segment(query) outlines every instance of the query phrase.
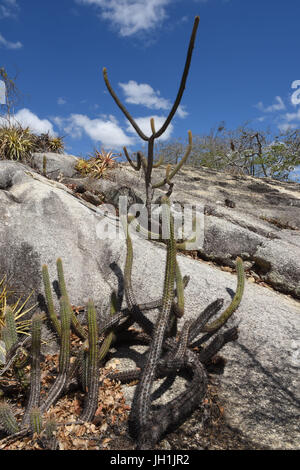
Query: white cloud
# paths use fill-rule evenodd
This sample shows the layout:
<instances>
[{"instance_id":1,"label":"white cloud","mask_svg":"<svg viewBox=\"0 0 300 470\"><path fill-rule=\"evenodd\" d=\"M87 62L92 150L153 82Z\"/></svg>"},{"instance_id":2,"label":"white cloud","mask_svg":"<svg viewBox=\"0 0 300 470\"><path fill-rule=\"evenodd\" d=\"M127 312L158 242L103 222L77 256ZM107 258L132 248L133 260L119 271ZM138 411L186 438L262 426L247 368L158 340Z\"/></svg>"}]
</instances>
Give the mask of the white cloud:
<instances>
[{"instance_id":1,"label":"white cloud","mask_svg":"<svg viewBox=\"0 0 300 470\"><path fill-rule=\"evenodd\" d=\"M67 102L64 98L60 97L59 97L57 101L58 106L59 105L63 105L67 103Z\"/></svg>"},{"instance_id":2,"label":"white cloud","mask_svg":"<svg viewBox=\"0 0 300 470\"><path fill-rule=\"evenodd\" d=\"M5 18L16 18L17 14L19 10L19 5L18 5L16 0L2 0L0 4L0 19Z\"/></svg>"},{"instance_id":3,"label":"white cloud","mask_svg":"<svg viewBox=\"0 0 300 470\"><path fill-rule=\"evenodd\" d=\"M131 80L127 83L119 83L119 86L122 88L125 95L125 102L138 105L143 105L148 108L155 109L169 109L170 105L169 101L165 99L160 97L160 92L158 91L155 92L153 88L149 85L145 83L138 84L135 80Z\"/></svg>"},{"instance_id":4,"label":"white cloud","mask_svg":"<svg viewBox=\"0 0 300 470\"><path fill-rule=\"evenodd\" d=\"M74 138L81 138L83 134L88 135L94 142L101 142L102 145L109 148L120 148L124 146L129 146L134 143L134 139L128 137L117 123L116 119L103 119L99 118L91 119L87 116L82 114L72 114L67 118L54 117L53 121L69 135Z\"/></svg>"},{"instance_id":5,"label":"white cloud","mask_svg":"<svg viewBox=\"0 0 300 470\"><path fill-rule=\"evenodd\" d=\"M0 34L0 47L3 47L9 49L19 49L23 47L22 43L18 41L19 42L11 42L5 39L1 33Z\"/></svg>"},{"instance_id":6,"label":"white cloud","mask_svg":"<svg viewBox=\"0 0 300 470\"><path fill-rule=\"evenodd\" d=\"M286 131L290 129L294 129L299 128L300 116L300 108L298 108L298 111L294 112L288 112L280 116L281 122L279 122L278 127L281 131Z\"/></svg>"},{"instance_id":7,"label":"white cloud","mask_svg":"<svg viewBox=\"0 0 300 470\"><path fill-rule=\"evenodd\" d=\"M178 112L178 116L181 118L185 118L189 113L184 109L185 107L186 106L179 105L178 109L177 110L176 115Z\"/></svg>"},{"instance_id":8,"label":"white cloud","mask_svg":"<svg viewBox=\"0 0 300 470\"><path fill-rule=\"evenodd\" d=\"M45 119L40 119L36 114L32 113L29 109L23 108L16 113L12 118L12 122L19 124L23 127L29 127L31 131L37 134L45 133L49 132L51 135L55 136L56 134L53 129L53 125L49 120Z\"/></svg>"},{"instance_id":9,"label":"white cloud","mask_svg":"<svg viewBox=\"0 0 300 470\"><path fill-rule=\"evenodd\" d=\"M151 115L153 116L146 117L134 118L135 121L138 125L145 135L149 136L153 134L152 133L150 121L151 118L154 118L155 128L156 132L157 131L161 128L164 123L167 117L161 116ZM165 132L158 140L165 141L163 140L168 140L171 136L173 130L173 126L174 125L170 124ZM128 124L127 130L132 133L136 134L136 132L130 123Z\"/></svg>"},{"instance_id":10,"label":"white cloud","mask_svg":"<svg viewBox=\"0 0 300 470\"><path fill-rule=\"evenodd\" d=\"M131 104L142 105L148 108L153 109L162 109L167 110L171 109L171 105L170 101L166 99L161 97L159 91L155 91L149 84L143 83L138 84L135 80L129 80L129 83L119 83L119 86L122 88L125 95L125 101ZM179 105L177 112L179 117L184 118L189 114L185 111L184 106Z\"/></svg>"},{"instance_id":11,"label":"white cloud","mask_svg":"<svg viewBox=\"0 0 300 470\"><path fill-rule=\"evenodd\" d=\"M103 0L76 0L77 3L96 6L100 9L100 16L104 19L111 21L112 24L118 28L121 36L130 36L140 31L148 31L158 26L167 16L166 12L164 7L169 4L171 0Z\"/></svg>"},{"instance_id":12,"label":"white cloud","mask_svg":"<svg viewBox=\"0 0 300 470\"><path fill-rule=\"evenodd\" d=\"M289 122L296 120L298 121L299 120L300 122L300 107L297 112L291 113L287 113L284 115L285 119Z\"/></svg>"},{"instance_id":13,"label":"white cloud","mask_svg":"<svg viewBox=\"0 0 300 470\"><path fill-rule=\"evenodd\" d=\"M267 107L264 107L263 103L261 102L254 106L263 112L267 112L266 113L278 111L286 109L286 107L281 97L280 96L276 96L275 99L276 102L274 104Z\"/></svg>"},{"instance_id":14,"label":"white cloud","mask_svg":"<svg viewBox=\"0 0 300 470\"><path fill-rule=\"evenodd\" d=\"M289 130L296 129L298 127L297 124L289 123L282 123L278 125L279 130L283 132L285 132Z\"/></svg>"}]
</instances>

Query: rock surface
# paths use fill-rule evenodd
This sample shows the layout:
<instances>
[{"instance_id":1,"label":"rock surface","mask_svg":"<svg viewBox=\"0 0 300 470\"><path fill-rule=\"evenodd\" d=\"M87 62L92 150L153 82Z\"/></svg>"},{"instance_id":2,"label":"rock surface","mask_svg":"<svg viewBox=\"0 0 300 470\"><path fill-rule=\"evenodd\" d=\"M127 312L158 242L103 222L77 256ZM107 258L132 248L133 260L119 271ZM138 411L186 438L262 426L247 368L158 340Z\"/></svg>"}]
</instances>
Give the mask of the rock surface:
<instances>
[{"instance_id":1,"label":"rock surface","mask_svg":"<svg viewBox=\"0 0 300 470\"><path fill-rule=\"evenodd\" d=\"M79 175L75 168L78 158L72 155L64 154L62 155L57 153L49 152L34 152L31 157L31 166L39 172L43 174L43 165L44 157L46 157L46 175L53 179L57 179L63 177L74 177Z\"/></svg>"},{"instance_id":2,"label":"rock surface","mask_svg":"<svg viewBox=\"0 0 300 470\"><path fill-rule=\"evenodd\" d=\"M122 274L125 258L125 239L99 238L104 219L110 234L118 228L118 219L109 213L105 218L102 209L75 197L72 190L60 183L46 179L25 165L9 161L0 161L0 278L5 273L11 276L18 293L28 293L34 288L36 295L43 292L41 280L41 264L48 263L51 280L57 279L55 261L60 256L63 260L66 280L71 302L75 305L84 305L91 296L98 306L107 306L111 290L116 288L121 298L123 289ZM270 449L300 448L299 421L299 347L300 305L299 301L247 281L241 306L227 325L239 324L239 338L237 342L228 344L221 352L227 360L224 375L218 376L220 396L224 404L226 420L254 443L259 443ZM216 298L223 297L227 307L236 285L236 277L203 262L179 254L178 258L183 275L188 274L191 280L186 290L186 308L185 319L193 317ZM224 236L230 227L233 238L241 232L241 249L251 251L250 241L261 249L270 250L260 256L273 256L268 241L277 242L279 253L283 242L289 246L286 256L293 256L295 270L297 266L299 245L294 244L277 229L263 220L258 224L258 207L252 207L248 200L249 210L245 215L231 213L246 203L236 197L236 209L221 206L217 208L223 216L214 216ZM133 238L134 248L133 284L139 303L157 298L162 292L165 257L165 249L157 243L146 241L134 234ZM232 246L229 242L222 252L231 254L230 262L239 252L239 247L230 252ZM299 286L299 274L291 269L290 276ZM296 184L295 194L291 197L292 187L289 191L288 199L298 200ZM291 211L295 210L294 223L298 223L296 206L291 206ZM267 239L268 230L279 238ZM251 227L258 227L255 232L245 228L247 224ZM213 199L213 183L211 183L210 195ZM188 200L188 188L182 196ZM211 247L214 240L212 230L210 238ZM127 359L122 357L123 366L126 367ZM253 247L253 253L249 259L257 253Z\"/></svg>"},{"instance_id":3,"label":"rock surface","mask_svg":"<svg viewBox=\"0 0 300 470\"><path fill-rule=\"evenodd\" d=\"M174 186L172 197L173 202L196 205L204 212L204 244L198 251L198 257L227 266L233 266L237 255L247 262L247 268L262 280L281 292L300 298L300 184L275 181L269 178L259 179L247 176L237 176L205 168L193 168L186 166L173 178ZM119 195L126 194L126 190L132 190L130 201L137 202L145 195L144 182L142 172L137 173L127 164L118 167L110 172L106 180L75 180L87 187L103 194L107 202L117 205ZM153 182L163 180L165 169L159 168L153 170ZM155 190L153 201L164 192L160 190Z\"/></svg>"}]
</instances>

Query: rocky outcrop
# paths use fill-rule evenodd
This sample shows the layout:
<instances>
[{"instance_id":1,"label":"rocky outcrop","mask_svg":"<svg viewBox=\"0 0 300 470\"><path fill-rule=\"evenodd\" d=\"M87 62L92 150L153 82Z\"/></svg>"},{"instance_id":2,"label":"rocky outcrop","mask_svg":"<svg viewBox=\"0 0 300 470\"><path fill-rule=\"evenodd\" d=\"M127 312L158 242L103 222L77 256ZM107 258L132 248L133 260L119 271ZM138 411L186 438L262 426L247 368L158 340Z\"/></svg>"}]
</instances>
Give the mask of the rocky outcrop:
<instances>
[{"instance_id":1,"label":"rocky outcrop","mask_svg":"<svg viewBox=\"0 0 300 470\"><path fill-rule=\"evenodd\" d=\"M49 152L36 152L31 155L30 163L32 167L42 174L44 170L44 162L46 175L52 179L58 179L64 177L74 177L79 175L75 168L78 158L72 155L64 154L62 155L57 153Z\"/></svg>"},{"instance_id":2,"label":"rocky outcrop","mask_svg":"<svg viewBox=\"0 0 300 470\"><path fill-rule=\"evenodd\" d=\"M278 291L300 298L300 184L275 181L267 178L259 179L246 176L238 176L203 168L184 167L174 178L173 202L196 205L204 212L204 242L197 254L198 258L215 262L220 265L232 267L237 255L242 257L245 262L249 273L258 281L264 281ZM73 181L82 186L88 191L101 192L107 202L117 205L119 196L131 191L130 200L136 202L142 198L145 192L142 172L138 173L126 164L111 170L106 179L97 181L77 179ZM164 169L158 168L153 171L153 179L159 181L164 177ZM154 200L162 194L163 190L155 190ZM71 179L64 179L66 183Z\"/></svg>"},{"instance_id":3,"label":"rocky outcrop","mask_svg":"<svg viewBox=\"0 0 300 470\"><path fill-rule=\"evenodd\" d=\"M90 296L94 299L100 315L106 312L111 289L116 289L121 298L123 291L123 270L125 258L125 244L122 235L118 238L111 237L119 225L118 218L109 213L105 216L100 205L96 206L80 198L73 187L45 178L31 168L16 162L0 161L0 278L5 272L12 279L17 293L29 293L33 288L36 296L42 293L41 264L48 263L51 280L56 279L55 260L60 256L63 260L71 304L84 306ZM299 448L298 416L299 410L299 320L300 306L299 301L247 281L242 303L228 326L239 324L239 340L226 346L222 354L227 361L224 373L218 377L220 396L224 404L226 420L250 440L271 449ZM200 194L181 190L177 187L174 197L195 200L207 191L209 199L201 199L207 208L208 246L231 257L224 257L229 265L237 254L244 253L243 258L259 265L258 259L268 259L272 269L285 261L279 283L287 276L284 267L289 270L291 282L299 283L299 277L291 267L297 268L298 244L292 242L291 229L281 229L259 218L260 209L231 192L229 197L235 201L236 208L225 206L221 198L215 199L212 181L209 189L202 183ZM180 254L178 258L183 275L190 275L191 280L186 290L186 308L185 319L192 317L214 300L223 297L228 305L236 285L236 276ZM133 284L138 299L141 303L156 298L162 291L166 250L157 243L144 240L136 234L133 238L134 249ZM128 187L128 180L117 181L116 169L115 181L105 180L109 190ZM294 193L291 186L287 195L275 194L285 200L297 201L297 184ZM127 360L124 351L120 358L124 368L132 355L129 350ZM290 247L281 258L276 258L282 246ZM134 191L139 198L139 186L135 182ZM180 383L172 392L176 394L184 384ZM208 173L215 181L219 178L215 172ZM136 175L126 170L124 174L136 179ZM233 184L235 180L228 176L227 183ZM217 212L209 216L209 207ZM278 251L271 251L271 241ZM268 238L266 233L272 233L274 238ZM270 217L272 213L265 211L265 216ZM274 265L272 254L279 264ZM294 224L298 224L295 210ZM291 216L295 206L290 206ZM220 247L222 240L228 244ZM219 244L213 238L219 236ZM261 182L269 187L271 183ZM96 186L102 182L92 182ZM103 232L103 222L107 227Z\"/></svg>"}]
</instances>

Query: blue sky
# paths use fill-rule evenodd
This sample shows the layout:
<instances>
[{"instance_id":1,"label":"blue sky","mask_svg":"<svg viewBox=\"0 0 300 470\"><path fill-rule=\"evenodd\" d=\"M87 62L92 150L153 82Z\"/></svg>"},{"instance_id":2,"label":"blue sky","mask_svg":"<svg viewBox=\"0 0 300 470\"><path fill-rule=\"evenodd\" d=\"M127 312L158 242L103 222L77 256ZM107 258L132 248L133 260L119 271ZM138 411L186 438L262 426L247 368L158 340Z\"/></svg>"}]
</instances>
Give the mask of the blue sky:
<instances>
[{"instance_id":1,"label":"blue sky","mask_svg":"<svg viewBox=\"0 0 300 470\"><path fill-rule=\"evenodd\" d=\"M176 95L185 61L186 52L195 16L200 14L200 22L187 84L180 108L163 138L180 137L187 140L187 130L191 130L194 135L208 132L223 120L230 129L250 120L250 127L261 129L269 127L275 132L291 127L298 128L300 123L300 37L299 32L300 2L292 0L47 0L0 0L0 66L4 66L12 76L18 73L17 84L24 97L16 109L17 119L37 132L49 131L58 135L66 135L67 151L72 154L85 156L95 147L119 152L125 144L131 152L142 148L142 142L137 136L106 90L101 70L106 65L111 83L116 92L145 133L150 133L150 118L155 116L156 128L163 122Z\"/></svg>"}]
</instances>

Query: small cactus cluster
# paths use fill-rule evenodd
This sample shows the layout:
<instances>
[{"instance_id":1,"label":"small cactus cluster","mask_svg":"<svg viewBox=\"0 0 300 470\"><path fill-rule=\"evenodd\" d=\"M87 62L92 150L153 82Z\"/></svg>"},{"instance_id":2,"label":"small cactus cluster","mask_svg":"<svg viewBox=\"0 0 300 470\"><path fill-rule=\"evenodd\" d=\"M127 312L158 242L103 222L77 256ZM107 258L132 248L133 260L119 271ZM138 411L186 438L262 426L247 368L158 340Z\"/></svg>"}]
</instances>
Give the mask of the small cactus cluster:
<instances>
[{"instance_id":1,"label":"small cactus cluster","mask_svg":"<svg viewBox=\"0 0 300 470\"><path fill-rule=\"evenodd\" d=\"M57 270L60 295L60 317L55 311L47 265L42 266L42 276L49 319L60 341L59 366L58 374L45 399L41 402L40 398L41 384L40 362L41 358L41 329L45 316L38 312L33 315L31 323L31 335L24 340L20 342L17 334L15 320L12 310L7 306L6 311L6 325L1 332L8 352L5 367L0 371L0 375L4 374L8 368L12 368L21 384L28 392L27 404L23 416L21 425L17 423L11 406L4 399L0 404L0 422L8 435L18 436L27 433L35 433L39 434L44 430L43 436L49 434L50 428L54 430L55 426L46 422L44 427L42 420L42 416L58 399L68 388L72 380L77 382L86 394L85 404L79 422L93 421L98 404L99 372L100 362L105 358L114 335L109 331L102 342L99 338L95 307L93 301L89 301L87 308L87 332L77 319L70 304L65 281L62 262L60 257L57 261ZM70 341L71 327L82 341L82 348L74 354L71 350ZM117 311L116 296L113 292L111 299L111 316ZM24 369L30 362L30 380L28 383ZM26 361L20 362L19 355L20 350L26 351ZM72 355L77 357L71 367L70 360ZM49 439L44 438L44 445L46 445Z\"/></svg>"}]
</instances>

